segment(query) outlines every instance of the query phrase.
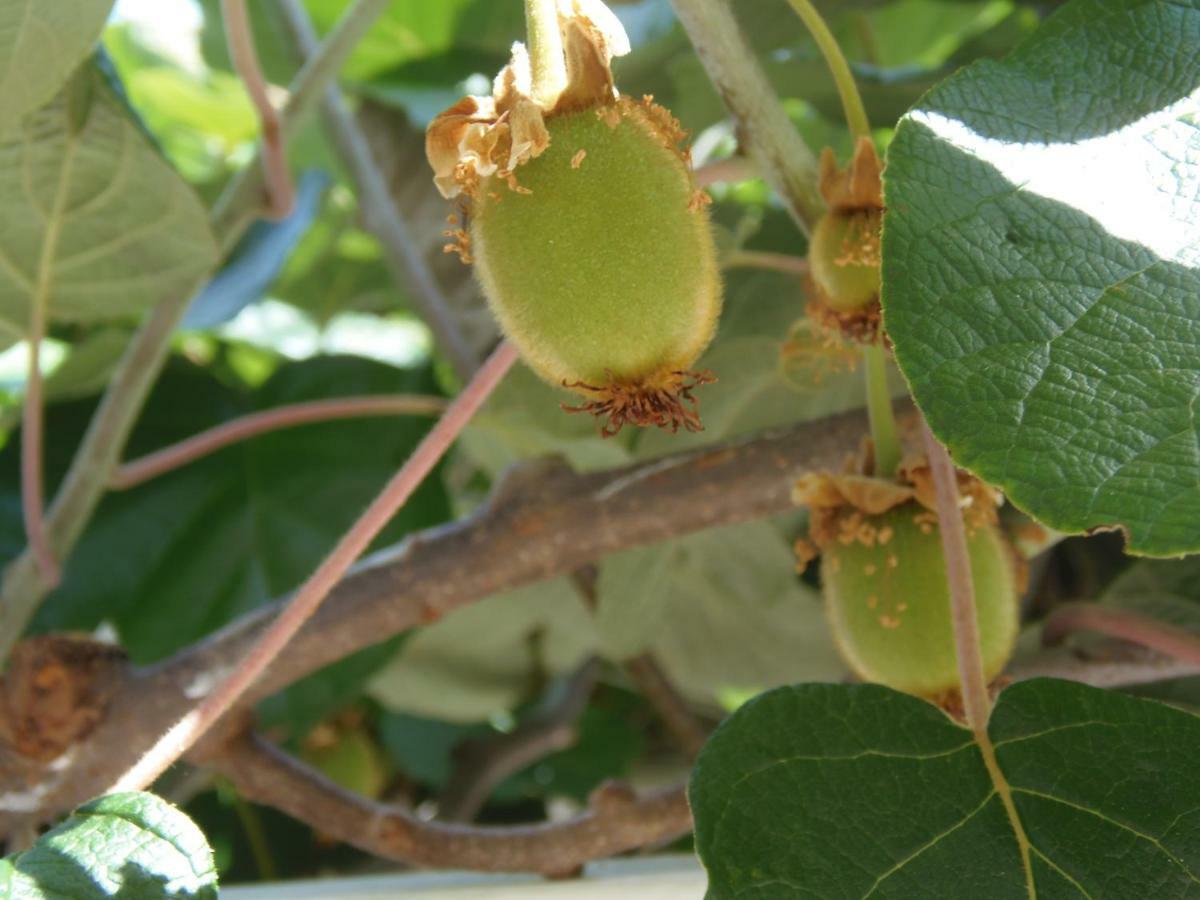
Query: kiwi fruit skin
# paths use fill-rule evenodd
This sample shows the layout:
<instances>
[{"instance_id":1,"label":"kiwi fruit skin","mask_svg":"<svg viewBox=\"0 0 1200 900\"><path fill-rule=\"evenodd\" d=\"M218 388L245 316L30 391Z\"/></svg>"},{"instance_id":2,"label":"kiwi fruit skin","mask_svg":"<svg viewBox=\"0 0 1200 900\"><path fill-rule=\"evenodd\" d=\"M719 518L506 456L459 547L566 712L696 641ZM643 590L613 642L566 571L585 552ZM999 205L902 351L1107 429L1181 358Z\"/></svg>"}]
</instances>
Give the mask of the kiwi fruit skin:
<instances>
[{"instance_id":1,"label":"kiwi fruit skin","mask_svg":"<svg viewBox=\"0 0 1200 900\"><path fill-rule=\"evenodd\" d=\"M944 556L935 518L917 502L909 502L871 519L877 539L869 546L857 541L827 547L821 558L821 578L827 619L842 657L858 677L933 700L958 691L960 685ZM985 676L989 681L999 674L1011 656L1018 631L1018 569L1014 551L997 525L980 525L969 532L968 547L976 599L977 618Z\"/></svg>"},{"instance_id":2,"label":"kiwi fruit skin","mask_svg":"<svg viewBox=\"0 0 1200 900\"><path fill-rule=\"evenodd\" d=\"M554 385L654 384L691 366L711 340L721 306L721 286L710 222L697 194L686 158L639 104L627 100L603 107L547 118L550 144L542 153L515 169L515 187L496 175L483 180L471 208L470 241L478 275L500 327L539 376Z\"/></svg>"},{"instance_id":3,"label":"kiwi fruit skin","mask_svg":"<svg viewBox=\"0 0 1200 900\"><path fill-rule=\"evenodd\" d=\"M818 289L821 302L831 309L843 313L856 312L878 301L881 283L879 255L882 210L868 209L849 212L829 212L819 220L811 235L808 254L811 277Z\"/></svg>"}]
</instances>

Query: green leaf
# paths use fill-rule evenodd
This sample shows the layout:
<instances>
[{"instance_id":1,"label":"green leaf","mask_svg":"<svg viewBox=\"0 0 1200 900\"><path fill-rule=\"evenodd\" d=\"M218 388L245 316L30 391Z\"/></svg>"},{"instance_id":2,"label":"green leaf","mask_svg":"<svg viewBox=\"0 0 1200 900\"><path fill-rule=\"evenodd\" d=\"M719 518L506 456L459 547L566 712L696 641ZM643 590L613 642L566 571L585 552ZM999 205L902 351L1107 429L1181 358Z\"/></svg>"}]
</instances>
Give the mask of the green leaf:
<instances>
[{"instance_id":1,"label":"green leaf","mask_svg":"<svg viewBox=\"0 0 1200 900\"><path fill-rule=\"evenodd\" d=\"M994 783L973 734L924 701L877 686L802 685L775 690L748 703L723 724L701 754L690 788L698 851L709 873L709 900L751 896L760 900L814 898L986 897L990 899L1077 898L1200 897L1200 786L1190 748L1200 741L1200 718L1164 705L1063 681L1039 680L1019 683L1001 694L988 727L1000 780ZM1009 792L1029 847L1029 872L998 787Z\"/></svg>"},{"instance_id":2,"label":"green leaf","mask_svg":"<svg viewBox=\"0 0 1200 900\"><path fill-rule=\"evenodd\" d=\"M958 463L1003 488L1016 505L1062 532L1121 525L1133 553L1163 557L1200 550L1200 418L1200 221L1195 200L1200 190L1200 5L1196 0L1074 0L1001 63L977 63L932 91L900 125L888 154L883 256L885 322L917 402Z\"/></svg>"},{"instance_id":3,"label":"green leaf","mask_svg":"<svg viewBox=\"0 0 1200 900\"><path fill-rule=\"evenodd\" d=\"M115 624L123 644L137 663L158 660L249 611L296 588L408 456L433 422L428 416L341 420L279 431L238 444L128 491L108 496L66 567L64 583L39 611L36 630L92 629L105 620ZM263 386L252 392L230 389L205 372L175 361L156 385L132 439L129 458L167 445L237 416L290 403L360 394L436 393L433 375L427 367L405 370L357 358L327 357L282 366ZM364 680L387 659L395 644L367 649L294 686L268 706L269 717L300 730L356 696ZM450 509L439 477L430 477L384 531L377 546L399 540L405 533L445 521ZM64 469L93 405L82 402L49 407L47 421L47 464L53 478ZM7 548L20 543L22 533L17 508L19 471L16 441L0 457L5 499L1 536Z\"/></svg>"},{"instance_id":4,"label":"green leaf","mask_svg":"<svg viewBox=\"0 0 1200 900\"><path fill-rule=\"evenodd\" d=\"M65 822L41 837L32 848L10 859L9 864L0 864L0 886L9 900L88 900L117 897L127 900L217 900L217 878L212 856L203 834L187 816L159 797L142 792L105 795L82 806Z\"/></svg>"},{"instance_id":5,"label":"green leaf","mask_svg":"<svg viewBox=\"0 0 1200 900\"><path fill-rule=\"evenodd\" d=\"M650 650L678 688L689 698L709 704L729 692L751 692L798 680L839 679L846 670L830 641L819 594L795 577L795 557L776 524L754 522L702 532L655 546L621 553L602 562L597 588L596 627L604 656L617 662Z\"/></svg>"},{"instance_id":6,"label":"green leaf","mask_svg":"<svg viewBox=\"0 0 1200 900\"><path fill-rule=\"evenodd\" d=\"M34 303L45 303L50 319L91 322L138 315L170 295L186 291L215 264L217 252L202 205L184 181L164 162L93 67L83 69L53 102L24 120L20 129L0 139L0 195L5 198L0 225L0 329L23 335Z\"/></svg>"},{"instance_id":7,"label":"green leaf","mask_svg":"<svg viewBox=\"0 0 1200 900\"><path fill-rule=\"evenodd\" d=\"M0 5L0 76L0 132L5 132L26 114L45 103L61 88L71 73L88 54L98 38L113 5L113 0L79 0L69 3L56 3L43 0L1 0Z\"/></svg>"}]
</instances>

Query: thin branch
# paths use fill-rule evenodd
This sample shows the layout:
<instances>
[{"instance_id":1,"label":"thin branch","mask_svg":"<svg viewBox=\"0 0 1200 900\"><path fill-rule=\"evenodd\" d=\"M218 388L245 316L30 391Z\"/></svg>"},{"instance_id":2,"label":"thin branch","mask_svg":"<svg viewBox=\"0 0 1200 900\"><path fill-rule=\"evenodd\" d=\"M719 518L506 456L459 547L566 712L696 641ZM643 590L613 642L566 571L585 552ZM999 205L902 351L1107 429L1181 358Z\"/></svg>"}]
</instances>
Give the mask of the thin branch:
<instances>
[{"instance_id":1,"label":"thin branch","mask_svg":"<svg viewBox=\"0 0 1200 900\"><path fill-rule=\"evenodd\" d=\"M807 234L826 206L817 191L818 166L816 157L797 132L741 31L727 0L672 0L673 6L711 80L737 123L739 145L744 147L757 169L780 197L798 225Z\"/></svg>"},{"instance_id":2,"label":"thin branch","mask_svg":"<svg viewBox=\"0 0 1200 900\"><path fill-rule=\"evenodd\" d=\"M704 188L719 183L742 181L756 177L757 173L751 163L743 157L735 155L727 158L707 163L694 171L694 177L697 187Z\"/></svg>"},{"instance_id":3,"label":"thin branch","mask_svg":"<svg viewBox=\"0 0 1200 900\"><path fill-rule=\"evenodd\" d=\"M623 662L622 668L644 698L654 709L680 748L689 758L694 759L707 740L707 734L700 722L693 717L684 700L676 690L651 654L645 653ZM594 615L598 607L598 570L593 564L577 569L571 577L587 608Z\"/></svg>"},{"instance_id":4,"label":"thin branch","mask_svg":"<svg viewBox=\"0 0 1200 900\"><path fill-rule=\"evenodd\" d=\"M1100 688L1120 688L1200 675L1200 665L1182 662L1133 644L1115 641L1098 648L1089 647L1085 650L1067 647L1045 647L1035 654L1015 661L1004 674L1015 681L1041 677L1057 678L1085 683Z\"/></svg>"},{"instance_id":5,"label":"thin branch","mask_svg":"<svg viewBox=\"0 0 1200 900\"><path fill-rule=\"evenodd\" d=\"M551 754L571 747L578 740L578 721L586 709L601 668L600 659L593 657L570 676L552 684L540 707L523 719L515 730L490 740L468 741L454 750L454 770L438 803L438 819L448 822L469 822L474 820L497 786L506 779Z\"/></svg>"},{"instance_id":6,"label":"thin branch","mask_svg":"<svg viewBox=\"0 0 1200 900\"><path fill-rule=\"evenodd\" d=\"M265 211L270 218L281 219L289 215L294 207L295 193L290 175L281 119L269 97L268 86L260 68L255 49L253 32L244 0L220 0L228 47L234 68L242 80L253 105L257 111L261 127L261 152L268 204Z\"/></svg>"},{"instance_id":7,"label":"thin branch","mask_svg":"<svg viewBox=\"0 0 1200 900\"><path fill-rule=\"evenodd\" d=\"M540 872L549 875L568 875L588 861L673 840L689 832L691 820L684 787L675 787L638 797L625 787L611 783L596 790L588 810L566 821L502 827L482 827L424 821L405 808L379 804L341 789L317 772L256 735L232 741L207 759L231 780L243 796L277 808L337 838L378 856L424 867L480 870L494 872Z\"/></svg>"},{"instance_id":8,"label":"thin branch","mask_svg":"<svg viewBox=\"0 0 1200 900\"><path fill-rule=\"evenodd\" d=\"M808 276L809 268L807 258L771 252L739 250L729 256L723 263L723 269L744 268L754 268L775 271L800 277Z\"/></svg>"},{"instance_id":9,"label":"thin branch","mask_svg":"<svg viewBox=\"0 0 1200 900\"><path fill-rule=\"evenodd\" d=\"M1194 666L1200 666L1200 636L1133 610L1115 608L1092 603L1069 603L1056 607L1043 624L1042 640L1044 644L1053 645L1061 642L1071 633L1077 631L1093 631L1143 646L1180 662Z\"/></svg>"},{"instance_id":10,"label":"thin branch","mask_svg":"<svg viewBox=\"0 0 1200 900\"><path fill-rule=\"evenodd\" d=\"M111 490L126 490L151 480L163 474L204 457L232 444L271 432L307 424L361 417L386 417L402 415L436 416L445 411L448 401L443 397L418 395L366 395L314 401L287 405L247 415L211 428L185 440L123 464L113 474L110 483Z\"/></svg>"},{"instance_id":11,"label":"thin branch","mask_svg":"<svg viewBox=\"0 0 1200 900\"><path fill-rule=\"evenodd\" d=\"M977 734L986 735L986 727L991 707L980 647L974 588L955 470L947 451L933 435L922 417L921 429L936 494L938 521L949 583L952 618L964 708L968 726Z\"/></svg>"},{"instance_id":12,"label":"thin branch","mask_svg":"<svg viewBox=\"0 0 1200 900\"><path fill-rule=\"evenodd\" d=\"M377 18L389 5L390 0L355 0L354 4L344 13L332 32L321 42L319 52L309 56L289 87L288 99L282 114L283 138L285 142L294 136L316 104L323 99L350 54ZM210 220L225 252L231 251L245 230L256 218L265 182L264 168L259 152L222 194L210 212Z\"/></svg>"},{"instance_id":13,"label":"thin branch","mask_svg":"<svg viewBox=\"0 0 1200 900\"><path fill-rule=\"evenodd\" d=\"M141 760L115 782L109 792L144 789L204 735L240 699L317 610L325 598L438 463L518 358L516 348L503 341L401 468L320 565L294 595L229 676L171 728L145 753Z\"/></svg>"},{"instance_id":14,"label":"thin branch","mask_svg":"<svg viewBox=\"0 0 1200 900\"><path fill-rule=\"evenodd\" d=\"M708 731L700 721L693 715L686 702L671 683L654 658L649 653L625 661L623 668L643 696L654 709L679 747L689 759L695 759L708 739Z\"/></svg>"},{"instance_id":15,"label":"thin branch","mask_svg":"<svg viewBox=\"0 0 1200 900\"><path fill-rule=\"evenodd\" d=\"M154 309L123 355L45 519L50 543L61 559L69 556L103 495L129 434L168 355L171 336L191 301L191 291L165 300ZM346 58L378 14L387 6L388 0L356 0L321 49L295 78L283 117L285 135L295 130L341 67ZM33 552L27 547L4 571L0 597L0 667L49 589L38 575ZM262 181L261 167L252 164L241 171L211 211L210 222L224 249L230 249L255 217Z\"/></svg>"},{"instance_id":16,"label":"thin branch","mask_svg":"<svg viewBox=\"0 0 1200 900\"><path fill-rule=\"evenodd\" d=\"M21 448L21 494L24 528L37 570L46 589L53 589L61 582L61 569L50 544L45 522L43 488L43 444L44 422L43 381L40 369L40 354L45 328L45 302L35 298L30 319L29 334L27 338L29 358L25 394L22 411Z\"/></svg>"},{"instance_id":17,"label":"thin branch","mask_svg":"<svg viewBox=\"0 0 1200 900\"><path fill-rule=\"evenodd\" d=\"M450 307L412 234L412 229L399 210L366 138L336 87L330 87L322 99L321 109L325 133L353 180L365 227L379 240L384 260L393 279L403 287L418 316L429 326L438 347L446 356L459 378L467 381L479 366L479 358L456 323ZM282 23L300 58L310 60L317 47L316 34L308 14L299 0L276 0Z\"/></svg>"},{"instance_id":18,"label":"thin branch","mask_svg":"<svg viewBox=\"0 0 1200 900\"><path fill-rule=\"evenodd\" d=\"M714 527L755 520L792 510L791 485L803 471L836 469L859 444L867 417L856 411L739 441L681 453L608 471L576 474L560 463L541 461L514 470L494 488L490 499L465 519L418 533L361 561L338 586L292 643L242 700L243 709L332 662L489 596L549 578L566 575L613 553ZM97 727L72 747L72 765L55 770L33 760L25 767L0 765L0 835L31 811L49 817L70 809L106 788L160 735L244 657L281 609L282 602L251 612L216 633L151 668L131 672L113 696ZM214 731L213 743L229 735L224 724Z\"/></svg>"}]
</instances>

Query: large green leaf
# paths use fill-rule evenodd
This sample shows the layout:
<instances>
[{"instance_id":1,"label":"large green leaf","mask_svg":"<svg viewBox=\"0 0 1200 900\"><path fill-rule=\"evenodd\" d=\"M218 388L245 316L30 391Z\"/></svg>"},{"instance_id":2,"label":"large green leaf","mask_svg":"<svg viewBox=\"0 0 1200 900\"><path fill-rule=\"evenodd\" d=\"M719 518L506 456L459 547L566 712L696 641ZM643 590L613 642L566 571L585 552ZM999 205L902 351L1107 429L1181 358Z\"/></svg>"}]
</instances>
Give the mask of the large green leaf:
<instances>
[{"instance_id":1,"label":"large green leaf","mask_svg":"<svg viewBox=\"0 0 1200 900\"><path fill-rule=\"evenodd\" d=\"M165 297L186 290L215 263L217 250L202 205L184 181L164 162L93 67L85 67L52 102L24 120L20 128L0 140L0 195L5 199L0 215L0 329L23 335L35 300L46 305L51 320L95 321L139 314Z\"/></svg>"},{"instance_id":2,"label":"large green leaf","mask_svg":"<svg viewBox=\"0 0 1200 900\"><path fill-rule=\"evenodd\" d=\"M78 0L68 3L47 2L43 0L0 0L0 132L6 131L27 113L49 100L62 86L70 74L87 55L98 38L113 4L113 0Z\"/></svg>"},{"instance_id":3,"label":"large green leaf","mask_svg":"<svg viewBox=\"0 0 1200 900\"><path fill-rule=\"evenodd\" d=\"M956 461L1002 487L1017 505L1062 532L1121 525L1133 553L1164 556L1200 550L1200 208L1200 4L1195 0L1074 0L1001 63L977 63L930 93L900 125L888 154L883 255L885 323L918 403Z\"/></svg>"},{"instance_id":4,"label":"large green leaf","mask_svg":"<svg viewBox=\"0 0 1200 900\"><path fill-rule=\"evenodd\" d=\"M830 640L819 594L796 578L793 552L778 527L768 522L754 522L707 531L655 546L629 551L606 560L600 568L596 625L604 655L617 662L649 649L683 694L706 704L727 695L743 695L798 680L840 679L846 671Z\"/></svg>"},{"instance_id":5,"label":"large green leaf","mask_svg":"<svg viewBox=\"0 0 1200 900\"><path fill-rule=\"evenodd\" d=\"M804 685L776 690L748 703L723 724L702 753L690 786L698 850L709 874L709 900L824 898L986 897L990 899L1200 897L1200 784L1191 750L1200 740L1200 718L1167 706L1067 682L1040 680L1018 684L1002 693L988 725L999 775L993 781L973 734L924 701L877 686ZM1002 795L1008 791L1029 849L1027 869Z\"/></svg>"},{"instance_id":6,"label":"large green leaf","mask_svg":"<svg viewBox=\"0 0 1200 900\"><path fill-rule=\"evenodd\" d=\"M371 680L370 694L389 709L427 718L466 723L477 722L515 708L546 675L564 673L579 666L595 648L595 634L589 614L573 585L567 579L556 579L499 594L455 611L408 637L399 653Z\"/></svg>"},{"instance_id":7,"label":"large green leaf","mask_svg":"<svg viewBox=\"0 0 1200 900\"><path fill-rule=\"evenodd\" d=\"M217 900L217 875L205 837L189 818L161 798L144 792L105 795L80 807L68 820L43 836L32 848L0 863L0 893L7 900L97 900L118 897L122 900Z\"/></svg>"}]
</instances>

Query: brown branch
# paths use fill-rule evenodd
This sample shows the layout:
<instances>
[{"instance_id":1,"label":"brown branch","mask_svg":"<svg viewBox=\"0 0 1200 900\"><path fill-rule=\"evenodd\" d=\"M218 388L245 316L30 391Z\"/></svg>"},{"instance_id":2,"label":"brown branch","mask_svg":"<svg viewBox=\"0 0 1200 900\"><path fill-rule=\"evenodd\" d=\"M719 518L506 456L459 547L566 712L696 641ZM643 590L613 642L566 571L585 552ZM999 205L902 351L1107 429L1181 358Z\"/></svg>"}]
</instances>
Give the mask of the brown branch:
<instances>
[{"instance_id":1,"label":"brown branch","mask_svg":"<svg viewBox=\"0 0 1200 900\"><path fill-rule=\"evenodd\" d=\"M857 447L866 428L865 415L857 411L773 432L742 442L720 445L604 472L575 474L560 463L534 463L515 472L497 486L488 503L463 520L413 535L400 544L363 559L339 585L291 644L241 700L246 707L334 661L492 594L571 572L613 553L713 527L754 520L791 510L792 480L804 471L838 468ZM71 764L52 769L40 764L0 767L0 835L27 813L49 818L85 801L106 787L192 704L241 659L278 613L279 603L242 617L214 635L154 667L130 673L97 729L72 749Z\"/></svg>"},{"instance_id":2,"label":"brown branch","mask_svg":"<svg viewBox=\"0 0 1200 900\"><path fill-rule=\"evenodd\" d=\"M809 269L807 258L781 253L739 250L731 254L723 263L723 269L744 268L755 268L776 271L801 277L807 276Z\"/></svg>"},{"instance_id":3,"label":"brown branch","mask_svg":"<svg viewBox=\"0 0 1200 900\"><path fill-rule=\"evenodd\" d=\"M707 733L699 721L694 718L683 699L650 653L644 653L624 662L622 666L626 674L658 715L682 751L691 759L695 758L707 739ZM597 586L598 572L595 566L584 566L572 573L572 580L589 610L594 615L598 606Z\"/></svg>"},{"instance_id":4,"label":"brown branch","mask_svg":"<svg viewBox=\"0 0 1200 900\"><path fill-rule=\"evenodd\" d=\"M578 720L585 710L594 689L601 665L600 660L593 656L571 676L552 685L541 707L529 715L512 731L490 740L473 740L464 743L454 750L454 768L446 788L438 803L438 819L448 822L472 822L497 786L507 778L551 754L571 747L578 738Z\"/></svg>"},{"instance_id":5,"label":"brown branch","mask_svg":"<svg viewBox=\"0 0 1200 900\"><path fill-rule=\"evenodd\" d=\"M1083 630L1097 632L1145 647L1190 666L1200 666L1200 636L1133 610L1113 608L1093 603L1069 603L1058 607L1048 616L1043 626L1042 639L1044 644L1053 645L1062 642L1070 633Z\"/></svg>"},{"instance_id":6,"label":"brown branch","mask_svg":"<svg viewBox=\"0 0 1200 900\"><path fill-rule=\"evenodd\" d=\"M268 92L268 86L260 68L255 50L253 32L246 9L246 0L221 0L221 8L231 60L258 114L261 126L262 161L267 198L266 212L271 218L282 219L289 215L294 207L295 195L289 171L281 117L271 102Z\"/></svg>"},{"instance_id":7,"label":"brown branch","mask_svg":"<svg viewBox=\"0 0 1200 900\"><path fill-rule=\"evenodd\" d=\"M290 404L244 416L209 429L182 441L123 464L114 472L109 487L114 490L129 489L217 451L229 445L267 433L306 424L361 417L408 415L438 415L445 411L449 401L442 397L417 395L371 395L338 398Z\"/></svg>"},{"instance_id":8,"label":"brown branch","mask_svg":"<svg viewBox=\"0 0 1200 900\"><path fill-rule=\"evenodd\" d=\"M564 822L498 827L479 827L424 821L405 808L379 804L339 788L319 773L262 739L252 735L232 740L207 760L229 778L244 797L276 807L304 822L317 823L323 832L378 856L426 867L468 869L497 872L535 872L566 876L588 861L675 839L691 830L691 819L683 786L636 797L624 786L610 784L597 789L588 810Z\"/></svg>"},{"instance_id":9,"label":"brown branch","mask_svg":"<svg viewBox=\"0 0 1200 900\"><path fill-rule=\"evenodd\" d=\"M645 699L655 711L674 740L689 759L694 759L707 741L708 733L702 723L694 716L683 698L671 683L654 658L648 653L625 661L623 668Z\"/></svg>"},{"instance_id":10,"label":"brown branch","mask_svg":"<svg viewBox=\"0 0 1200 900\"><path fill-rule=\"evenodd\" d=\"M1006 677L1016 681L1042 677L1056 678L1079 682L1101 688L1119 688L1159 682L1200 675L1200 664L1185 663L1132 644L1115 641L1097 648L1078 649L1067 647L1047 647L1028 657L1017 659L1004 673Z\"/></svg>"}]
</instances>

